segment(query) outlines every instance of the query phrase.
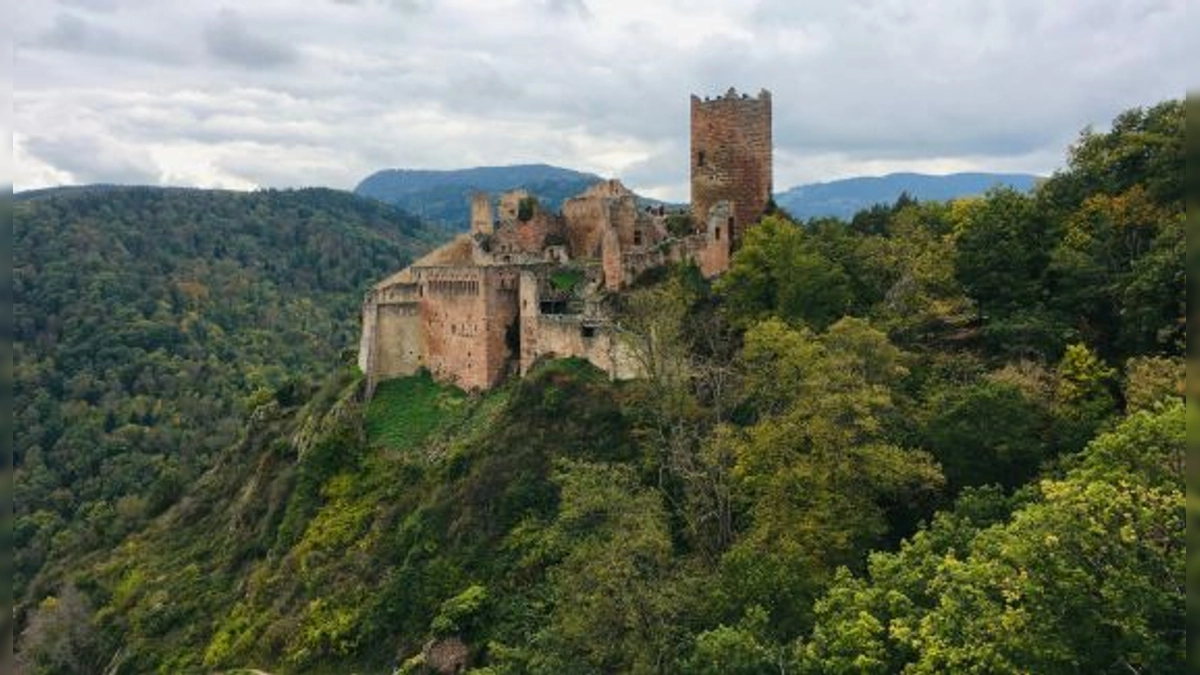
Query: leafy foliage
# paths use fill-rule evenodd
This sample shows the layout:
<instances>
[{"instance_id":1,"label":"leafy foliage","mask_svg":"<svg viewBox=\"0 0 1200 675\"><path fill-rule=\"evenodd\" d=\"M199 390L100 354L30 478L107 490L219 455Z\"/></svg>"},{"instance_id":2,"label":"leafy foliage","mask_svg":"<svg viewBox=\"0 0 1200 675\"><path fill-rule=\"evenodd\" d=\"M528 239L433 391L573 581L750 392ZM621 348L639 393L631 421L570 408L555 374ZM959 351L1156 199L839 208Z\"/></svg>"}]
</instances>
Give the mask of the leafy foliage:
<instances>
[{"instance_id":1,"label":"leafy foliage","mask_svg":"<svg viewBox=\"0 0 1200 675\"><path fill-rule=\"evenodd\" d=\"M329 190L243 193L112 187L101 191L49 192L16 203L14 263L14 388L17 543L16 597L20 600L43 568L90 550L109 547L175 502L221 450L238 439L246 416L263 405L295 406L309 395L310 382L332 371L356 339L352 318L365 286L425 248L434 235L409 216L378 204Z\"/></svg>"},{"instance_id":2,"label":"leafy foliage","mask_svg":"<svg viewBox=\"0 0 1200 675\"><path fill-rule=\"evenodd\" d=\"M941 516L929 530L919 534L899 552L872 555L869 581L842 573L824 599L817 603L818 623L812 638L797 649L800 660L810 672L960 672L978 670L1049 672L1183 671L1184 633L1179 621L1184 611L1183 576L1184 498L1181 463L1184 446L1183 406L1177 403L1157 413L1138 413L1112 432L1095 440L1064 477L1042 481L1031 501L991 527L964 516Z\"/></svg>"}]
</instances>

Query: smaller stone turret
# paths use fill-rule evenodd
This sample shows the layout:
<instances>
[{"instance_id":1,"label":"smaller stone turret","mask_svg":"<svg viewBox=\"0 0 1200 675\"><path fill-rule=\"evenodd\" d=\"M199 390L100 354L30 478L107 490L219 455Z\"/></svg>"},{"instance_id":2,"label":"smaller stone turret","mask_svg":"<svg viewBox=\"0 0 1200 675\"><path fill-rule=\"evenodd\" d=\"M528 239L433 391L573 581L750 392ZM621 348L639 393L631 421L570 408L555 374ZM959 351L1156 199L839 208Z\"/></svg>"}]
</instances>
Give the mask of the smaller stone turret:
<instances>
[{"instance_id":1,"label":"smaller stone turret","mask_svg":"<svg viewBox=\"0 0 1200 675\"><path fill-rule=\"evenodd\" d=\"M494 220L490 195L485 192L476 192L471 195L471 218L470 225L472 234L491 235L494 231Z\"/></svg>"}]
</instances>

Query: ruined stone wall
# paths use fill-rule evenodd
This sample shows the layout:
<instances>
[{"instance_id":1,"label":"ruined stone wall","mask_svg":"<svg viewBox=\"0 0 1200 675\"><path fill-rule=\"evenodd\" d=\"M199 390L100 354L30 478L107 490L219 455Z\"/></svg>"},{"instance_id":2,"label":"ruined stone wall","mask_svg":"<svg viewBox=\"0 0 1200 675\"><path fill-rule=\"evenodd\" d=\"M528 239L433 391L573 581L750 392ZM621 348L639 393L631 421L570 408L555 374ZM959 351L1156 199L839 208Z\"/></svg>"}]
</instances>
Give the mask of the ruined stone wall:
<instances>
[{"instance_id":1,"label":"ruined stone wall","mask_svg":"<svg viewBox=\"0 0 1200 675\"><path fill-rule=\"evenodd\" d=\"M421 323L418 285L414 283L397 283L372 290L365 300L362 311L362 332L359 346L358 365L366 377L368 395L373 393L376 384L384 379L414 374L424 363L424 334Z\"/></svg>"},{"instance_id":2,"label":"ruined stone wall","mask_svg":"<svg viewBox=\"0 0 1200 675\"><path fill-rule=\"evenodd\" d=\"M733 239L729 230L728 224L731 218L737 219L733 212L733 205L726 201L718 201L709 210L703 240L703 245L696 259L704 276L712 276L725 272L729 268Z\"/></svg>"},{"instance_id":3,"label":"ruined stone wall","mask_svg":"<svg viewBox=\"0 0 1200 675\"><path fill-rule=\"evenodd\" d=\"M639 213L635 197L631 193L614 199L610 203L610 218L611 226L616 232L623 249L644 245L645 234L638 225L645 226L649 224L639 222Z\"/></svg>"},{"instance_id":4,"label":"ruined stone wall","mask_svg":"<svg viewBox=\"0 0 1200 675\"><path fill-rule=\"evenodd\" d=\"M523 376L530 369L540 353L538 340L539 330L539 281L537 275L530 271L524 271L519 274L518 283L518 305L520 328L520 342L519 371Z\"/></svg>"},{"instance_id":5,"label":"ruined stone wall","mask_svg":"<svg viewBox=\"0 0 1200 675\"><path fill-rule=\"evenodd\" d=\"M670 249L662 248L651 248L624 252L621 259L623 274L627 284L635 283L640 276L649 270L661 267L672 261Z\"/></svg>"},{"instance_id":6,"label":"ruined stone wall","mask_svg":"<svg viewBox=\"0 0 1200 675\"><path fill-rule=\"evenodd\" d=\"M532 196L525 190L514 190L501 194L499 201L498 218L502 223L514 222L518 220L520 202L525 199Z\"/></svg>"},{"instance_id":7,"label":"ruined stone wall","mask_svg":"<svg viewBox=\"0 0 1200 675\"><path fill-rule=\"evenodd\" d=\"M594 185L581 195L567 200L563 207L567 241L573 259L594 259L604 256L605 236L610 229L617 235L621 248L626 249L653 244L663 237L663 228L657 225L653 216L639 209L636 195L617 180L609 180Z\"/></svg>"},{"instance_id":8,"label":"ruined stone wall","mask_svg":"<svg viewBox=\"0 0 1200 675\"><path fill-rule=\"evenodd\" d=\"M435 378L455 383L463 389L486 388L493 384L488 375L487 334L487 303L485 297L483 267L437 267L418 269L423 295L421 306L421 319L426 351L425 363Z\"/></svg>"},{"instance_id":9,"label":"ruined stone wall","mask_svg":"<svg viewBox=\"0 0 1200 675\"><path fill-rule=\"evenodd\" d=\"M577 196L566 201L563 206L563 215L566 222L566 236L569 253L573 259L582 260L596 259L602 255L601 248L605 231L609 228L609 209L604 200Z\"/></svg>"},{"instance_id":10,"label":"ruined stone wall","mask_svg":"<svg viewBox=\"0 0 1200 675\"><path fill-rule=\"evenodd\" d=\"M470 230L472 234L491 234L494 230L494 220L490 195L484 192L477 192L471 195L471 215Z\"/></svg>"},{"instance_id":11,"label":"ruined stone wall","mask_svg":"<svg viewBox=\"0 0 1200 675\"><path fill-rule=\"evenodd\" d=\"M709 210L717 201L726 200L733 203L732 243L736 246L746 228L758 220L770 200L773 186L772 163L771 94L764 89L757 97L739 95L731 88L724 97L702 100L693 95L691 99L691 193L693 216L698 224L706 223Z\"/></svg>"},{"instance_id":12,"label":"ruined stone wall","mask_svg":"<svg viewBox=\"0 0 1200 675\"><path fill-rule=\"evenodd\" d=\"M376 305L376 329L378 337L376 342L371 373L375 381L415 374L424 364L425 343L420 304L415 302L385 303Z\"/></svg>"},{"instance_id":13,"label":"ruined stone wall","mask_svg":"<svg viewBox=\"0 0 1200 675\"><path fill-rule=\"evenodd\" d=\"M537 353L534 359L541 357L577 357L586 359L614 379L630 379L638 376L639 370L627 347L613 334L611 327L606 325L591 323L580 315L541 315L539 319L537 333Z\"/></svg>"},{"instance_id":14,"label":"ruined stone wall","mask_svg":"<svg viewBox=\"0 0 1200 675\"><path fill-rule=\"evenodd\" d=\"M611 291L616 291L623 287L626 282L624 271L622 248L617 233L612 230L607 230L604 234L602 246L602 266L606 288Z\"/></svg>"},{"instance_id":15,"label":"ruined stone wall","mask_svg":"<svg viewBox=\"0 0 1200 675\"><path fill-rule=\"evenodd\" d=\"M614 335L612 327L599 316L582 314L541 314L539 306L540 298L539 294L540 282L538 273L527 270L521 272L519 281L520 345L519 372L524 376L540 358L580 357L589 361L616 379L627 379L637 377L640 371L628 348Z\"/></svg>"},{"instance_id":16,"label":"ruined stone wall","mask_svg":"<svg viewBox=\"0 0 1200 675\"><path fill-rule=\"evenodd\" d=\"M547 245L561 242L565 239L563 223L557 216L539 210L529 221L502 222L501 226L495 230L492 240L492 255L502 255L508 253L536 254L540 258Z\"/></svg>"},{"instance_id":17,"label":"ruined stone wall","mask_svg":"<svg viewBox=\"0 0 1200 675\"><path fill-rule=\"evenodd\" d=\"M514 358L518 356L512 352L510 330L513 331L512 338L516 338L520 313L519 298L519 270L511 267L489 267L484 269L484 299L485 305L484 328L484 375L490 387L500 382L507 374Z\"/></svg>"},{"instance_id":18,"label":"ruined stone wall","mask_svg":"<svg viewBox=\"0 0 1200 675\"><path fill-rule=\"evenodd\" d=\"M368 380L368 388L374 391L370 383L373 376L375 346L379 336L377 325L377 304L369 296L364 303L361 312L362 327L357 360L360 371L366 375Z\"/></svg>"}]
</instances>

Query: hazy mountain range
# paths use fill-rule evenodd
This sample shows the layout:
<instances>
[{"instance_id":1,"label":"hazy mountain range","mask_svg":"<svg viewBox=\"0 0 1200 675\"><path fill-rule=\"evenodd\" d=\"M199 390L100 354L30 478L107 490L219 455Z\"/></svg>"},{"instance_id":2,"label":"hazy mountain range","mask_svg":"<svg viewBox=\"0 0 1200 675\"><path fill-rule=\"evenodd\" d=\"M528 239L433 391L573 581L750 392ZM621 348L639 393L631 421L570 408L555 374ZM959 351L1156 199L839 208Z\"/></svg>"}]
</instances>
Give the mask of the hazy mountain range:
<instances>
[{"instance_id":1,"label":"hazy mountain range","mask_svg":"<svg viewBox=\"0 0 1200 675\"><path fill-rule=\"evenodd\" d=\"M469 219L469 195L477 190L495 194L521 188L535 194L548 206L557 210L565 199L575 196L603 178L596 175L543 164L520 165L446 170L390 169L376 172L360 182L354 191L358 194L395 205L427 221L465 229Z\"/></svg>"},{"instance_id":2,"label":"hazy mountain range","mask_svg":"<svg viewBox=\"0 0 1200 675\"><path fill-rule=\"evenodd\" d=\"M355 188L355 193L393 204L422 218L457 229L465 227L469 216L468 196L476 190L496 193L521 188L531 192L556 210L565 199L576 195L603 178L597 175L544 164L534 164L446 170L386 169L370 175ZM903 192L919 200L943 200L983 193L993 186L1002 185L1024 191L1034 186L1040 177L1029 174L967 173L940 175L896 173L878 177L858 177L796 186L775 194L776 202L797 218L832 216L848 219L858 211L878 203L893 203Z\"/></svg>"},{"instance_id":3,"label":"hazy mountain range","mask_svg":"<svg viewBox=\"0 0 1200 675\"><path fill-rule=\"evenodd\" d=\"M904 193L920 201L940 201L980 194L995 186L1007 186L1022 191L1030 190L1042 177L1029 174L999 173L959 173L944 175L933 175L914 173L896 173L877 177L857 177L797 186L775 194L776 202L796 218L831 216L847 219L857 212L878 203L892 203Z\"/></svg>"}]
</instances>

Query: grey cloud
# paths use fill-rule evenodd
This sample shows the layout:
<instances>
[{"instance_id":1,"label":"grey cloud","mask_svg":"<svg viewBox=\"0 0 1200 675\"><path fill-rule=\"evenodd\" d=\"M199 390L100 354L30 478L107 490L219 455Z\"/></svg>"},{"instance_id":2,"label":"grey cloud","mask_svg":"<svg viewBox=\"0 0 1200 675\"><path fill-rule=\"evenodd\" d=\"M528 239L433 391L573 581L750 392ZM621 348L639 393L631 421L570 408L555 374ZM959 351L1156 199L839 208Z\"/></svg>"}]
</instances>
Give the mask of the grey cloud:
<instances>
[{"instance_id":1,"label":"grey cloud","mask_svg":"<svg viewBox=\"0 0 1200 675\"><path fill-rule=\"evenodd\" d=\"M36 37L28 44L40 48L108 57L127 58L178 64L184 60L181 54L170 46L116 30L72 13L62 13L55 17L51 26Z\"/></svg>"},{"instance_id":2,"label":"grey cloud","mask_svg":"<svg viewBox=\"0 0 1200 675\"><path fill-rule=\"evenodd\" d=\"M28 153L55 168L70 173L77 183L154 184L159 182L160 170L146 151L97 135L74 135L55 137L33 137L26 139L23 145Z\"/></svg>"},{"instance_id":3,"label":"grey cloud","mask_svg":"<svg viewBox=\"0 0 1200 675\"><path fill-rule=\"evenodd\" d=\"M295 48L287 44L254 32L247 27L241 15L235 11L227 8L221 10L216 17L207 24L204 31L204 41L209 54L220 60L248 68L268 68L291 64L298 60L299 54Z\"/></svg>"},{"instance_id":4,"label":"grey cloud","mask_svg":"<svg viewBox=\"0 0 1200 675\"><path fill-rule=\"evenodd\" d=\"M22 138L55 136L81 119L130 144L154 144L166 176L227 172L266 184L327 181L349 186L373 168L548 161L615 172L632 186L685 186L689 96L768 88L774 93L777 186L861 167L934 166L943 159L982 168L1049 171L1082 126L1107 123L1121 109L1183 94L1200 46L1180 29L1184 0L1156 0L1151 13L1141 0L1011 0L1002 4L927 0L916 6L896 0L764 0L739 6L705 0L679 7L633 0L522 0L523 13L504 5L426 0L331 0L303 5L242 0L221 13L181 0L61 0L24 7L16 32L15 132ZM171 64L147 56L158 45L178 58ZM258 165L237 154L243 149L269 163Z\"/></svg>"},{"instance_id":5,"label":"grey cloud","mask_svg":"<svg viewBox=\"0 0 1200 675\"><path fill-rule=\"evenodd\" d=\"M665 188L687 181L689 153L687 142L672 141L662 144L646 159L626 167L619 178L631 186L636 186L643 189Z\"/></svg>"}]
</instances>

